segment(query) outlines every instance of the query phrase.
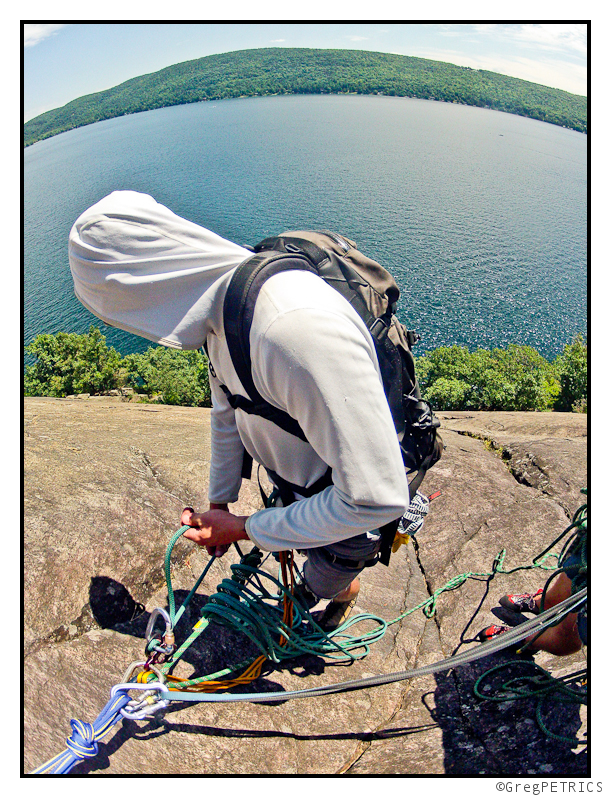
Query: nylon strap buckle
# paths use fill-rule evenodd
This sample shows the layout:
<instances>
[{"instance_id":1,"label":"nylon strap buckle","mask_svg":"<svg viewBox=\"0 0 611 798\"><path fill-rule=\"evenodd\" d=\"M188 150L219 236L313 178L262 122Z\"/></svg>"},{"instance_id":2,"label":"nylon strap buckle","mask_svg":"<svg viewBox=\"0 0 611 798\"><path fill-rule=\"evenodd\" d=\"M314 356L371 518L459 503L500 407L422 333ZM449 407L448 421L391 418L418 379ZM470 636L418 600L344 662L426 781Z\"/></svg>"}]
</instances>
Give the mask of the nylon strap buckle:
<instances>
[{"instance_id":1,"label":"nylon strap buckle","mask_svg":"<svg viewBox=\"0 0 611 798\"><path fill-rule=\"evenodd\" d=\"M389 320L383 317L377 317L369 327L369 332L374 339L380 342L388 335L390 324Z\"/></svg>"},{"instance_id":2,"label":"nylon strap buckle","mask_svg":"<svg viewBox=\"0 0 611 798\"><path fill-rule=\"evenodd\" d=\"M380 555L376 554L373 558L366 560L353 560L340 557L324 549L322 549L326 558L332 563L345 566L346 567L357 570L361 570L364 568L373 566L380 560Z\"/></svg>"}]
</instances>

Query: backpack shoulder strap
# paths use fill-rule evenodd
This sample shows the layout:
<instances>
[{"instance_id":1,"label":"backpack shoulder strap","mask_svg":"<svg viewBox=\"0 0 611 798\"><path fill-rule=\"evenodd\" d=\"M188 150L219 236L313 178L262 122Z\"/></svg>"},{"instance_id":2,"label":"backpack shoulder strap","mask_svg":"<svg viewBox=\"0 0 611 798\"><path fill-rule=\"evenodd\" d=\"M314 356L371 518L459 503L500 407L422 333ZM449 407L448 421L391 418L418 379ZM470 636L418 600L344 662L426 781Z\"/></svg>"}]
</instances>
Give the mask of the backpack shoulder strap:
<instances>
[{"instance_id":1,"label":"backpack shoulder strap","mask_svg":"<svg viewBox=\"0 0 611 798\"><path fill-rule=\"evenodd\" d=\"M285 412L271 405L262 398L253 381L249 339L257 297L265 281L275 274L285 271L298 270L317 272L306 256L267 251L259 253L241 263L236 269L228 287L224 302L223 315L226 340L231 358L238 377L249 398L230 393L226 387L222 386L232 407L267 418L286 431L306 441L306 437L297 421Z\"/></svg>"},{"instance_id":2,"label":"backpack shoulder strap","mask_svg":"<svg viewBox=\"0 0 611 798\"><path fill-rule=\"evenodd\" d=\"M367 326L376 343L382 341L387 335L391 322L397 297L390 290L387 308L382 315L376 316L364 300L363 287L371 288L351 262L342 256L350 249L346 239L326 231L317 233L309 233L317 240L329 238L334 241L342 254L335 251L322 249L315 241L302 237L308 233L296 234L290 233L265 239L255 246L256 253L277 249L284 252L304 254L313 264L315 273L342 295L353 307ZM392 279L379 264L369 261L386 274Z\"/></svg>"}]
</instances>

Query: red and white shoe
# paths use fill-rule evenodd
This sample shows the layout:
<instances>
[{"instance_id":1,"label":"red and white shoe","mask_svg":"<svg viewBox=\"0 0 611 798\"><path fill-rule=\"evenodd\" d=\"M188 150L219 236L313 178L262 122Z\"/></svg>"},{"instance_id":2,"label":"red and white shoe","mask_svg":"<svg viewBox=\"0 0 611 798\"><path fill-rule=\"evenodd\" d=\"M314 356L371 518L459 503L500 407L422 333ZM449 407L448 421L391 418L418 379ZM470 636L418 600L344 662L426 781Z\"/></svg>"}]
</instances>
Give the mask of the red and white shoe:
<instances>
[{"instance_id":1,"label":"red and white shoe","mask_svg":"<svg viewBox=\"0 0 611 798\"><path fill-rule=\"evenodd\" d=\"M542 588L535 593L513 594L502 596L499 601L500 605L507 609L511 610L517 613L527 612L537 614L540 612L540 602L536 601L544 593Z\"/></svg>"},{"instance_id":2,"label":"red and white shoe","mask_svg":"<svg viewBox=\"0 0 611 798\"><path fill-rule=\"evenodd\" d=\"M510 630L510 627L501 625L495 625L493 624L481 630L477 636L480 642L484 643Z\"/></svg>"}]
</instances>

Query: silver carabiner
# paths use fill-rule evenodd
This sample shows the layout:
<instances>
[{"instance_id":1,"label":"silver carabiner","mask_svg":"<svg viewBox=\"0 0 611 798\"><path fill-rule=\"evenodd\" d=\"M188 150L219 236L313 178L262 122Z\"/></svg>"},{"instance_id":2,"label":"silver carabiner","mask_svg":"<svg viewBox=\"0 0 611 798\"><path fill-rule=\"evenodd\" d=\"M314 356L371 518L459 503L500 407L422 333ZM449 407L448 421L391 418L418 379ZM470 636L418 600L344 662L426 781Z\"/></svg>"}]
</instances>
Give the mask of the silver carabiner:
<instances>
[{"instance_id":1,"label":"silver carabiner","mask_svg":"<svg viewBox=\"0 0 611 798\"><path fill-rule=\"evenodd\" d=\"M144 666L146 665L146 661L133 661L128 667L123 676L121 682L126 683L131 680L133 674L137 667Z\"/></svg>"},{"instance_id":2,"label":"silver carabiner","mask_svg":"<svg viewBox=\"0 0 611 798\"><path fill-rule=\"evenodd\" d=\"M161 608L155 608L151 613L147 625L145 635L147 646L151 641L156 619L161 616L165 622L165 632L164 637L173 633L171 620L167 611Z\"/></svg>"},{"instance_id":3,"label":"silver carabiner","mask_svg":"<svg viewBox=\"0 0 611 798\"><path fill-rule=\"evenodd\" d=\"M146 642L145 647L145 653L149 654L151 644L158 639L153 636L154 632L154 627L157 619L160 615L165 623L165 631L163 635L163 647L156 645L152 645L153 649L166 657L172 654L175 649L175 638L171 620L169 615L163 608L155 608L151 613L147 625L145 635Z\"/></svg>"},{"instance_id":4,"label":"silver carabiner","mask_svg":"<svg viewBox=\"0 0 611 798\"><path fill-rule=\"evenodd\" d=\"M123 692L128 693L132 690L141 690L150 694L143 696L142 700L136 703L134 707L130 709L126 706L120 710L121 715L127 719L134 720L143 719L168 706L170 701L163 699L159 699L153 703L149 702L155 692L161 693L165 690L165 686L162 681L158 681L144 684L134 683L121 683L114 686L111 690L111 699L119 692Z\"/></svg>"}]
</instances>

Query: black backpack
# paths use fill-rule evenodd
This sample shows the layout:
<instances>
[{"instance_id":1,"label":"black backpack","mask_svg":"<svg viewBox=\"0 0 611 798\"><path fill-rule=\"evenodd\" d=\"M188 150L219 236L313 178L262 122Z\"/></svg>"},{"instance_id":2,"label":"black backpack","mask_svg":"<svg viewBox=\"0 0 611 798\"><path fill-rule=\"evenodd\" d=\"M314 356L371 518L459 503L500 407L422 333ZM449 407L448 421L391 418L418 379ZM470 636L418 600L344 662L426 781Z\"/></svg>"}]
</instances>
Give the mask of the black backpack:
<instances>
[{"instance_id":1,"label":"black backpack","mask_svg":"<svg viewBox=\"0 0 611 798\"><path fill-rule=\"evenodd\" d=\"M235 370L250 399L230 393L226 387L222 386L232 407L267 418L288 432L307 440L297 420L266 402L257 391L252 378L249 338L256 300L263 283L277 272L289 270L303 270L313 272L335 289L351 304L368 327L375 345L384 388L397 433L406 470L417 473L410 483L410 498L414 495L426 472L441 456L443 445L438 429L440 424L428 403L420 397L411 348L420 337L405 328L394 315L399 290L393 276L378 263L362 254L351 240L331 232L296 231L265 239L253 248L254 254L237 267L228 287L224 304L224 326L227 343ZM275 474L270 474L277 485L296 489L302 495L312 495L332 483L330 472L308 489L291 485Z\"/></svg>"}]
</instances>

